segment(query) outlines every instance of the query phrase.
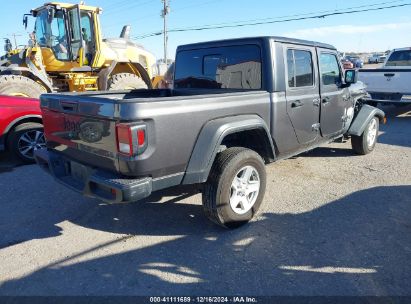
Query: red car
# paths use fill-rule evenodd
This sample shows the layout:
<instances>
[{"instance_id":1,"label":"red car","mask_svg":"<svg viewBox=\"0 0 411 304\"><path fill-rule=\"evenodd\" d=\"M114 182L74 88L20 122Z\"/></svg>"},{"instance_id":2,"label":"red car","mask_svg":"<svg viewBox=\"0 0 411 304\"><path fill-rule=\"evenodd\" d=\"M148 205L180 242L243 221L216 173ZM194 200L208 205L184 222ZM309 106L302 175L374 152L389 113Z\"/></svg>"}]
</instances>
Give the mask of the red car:
<instances>
[{"instance_id":1,"label":"red car","mask_svg":"<svg viewBox=\"0 0 411 304\"><path fill-rule=\"evenodd\" d=\"M352 69L354 68L354 64L352 62L345 58L343 58L342 60L341 58L341 62L343 66L343 67L345 70L348 69Z\"/></svg>"},{"instance_id":2,"label":"red car","mask_svg":"<svg viewBox=\"0 0 411 304\"><path fill-rule=\"evenodd\" d=\"M24 162L29 163L35 162L33 156L34 151L45 146L45 141L39 100L30 98L9 96L0 96L0 151L8 150Z\"/></svg>"}]
</instances>

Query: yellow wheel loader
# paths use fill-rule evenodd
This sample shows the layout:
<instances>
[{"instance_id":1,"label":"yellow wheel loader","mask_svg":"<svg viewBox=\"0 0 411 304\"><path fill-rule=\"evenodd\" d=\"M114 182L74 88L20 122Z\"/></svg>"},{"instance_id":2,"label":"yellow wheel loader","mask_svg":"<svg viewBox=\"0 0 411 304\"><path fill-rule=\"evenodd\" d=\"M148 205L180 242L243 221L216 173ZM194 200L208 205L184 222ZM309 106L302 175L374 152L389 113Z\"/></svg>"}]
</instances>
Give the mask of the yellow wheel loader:
<instances>
[{"instance_id":1,"label":"yellow wheel loader","mask_svg":"<svg viewBox=\"0 0 411 304\"><path fill-rule=\"evenodd\" d=\"M114 90L148 88L153 88L151 78L153 77L152 68L155 64L155 57L141 46L129 40L130 26L125 26L119 38L109 39L103 39L100 26L99 15L103 12L101 8L90 6L51 2L31 11L23 16L23 23L27 29L28 19L31 16L35 18L34 30L31 34L29 44L26 48L19 50L12 50L10 43L5 45L6 55L0 58L0 94L6 95L23 96L38 98L40 94L48 92L76 92L102 90Z\"/></svg>"}]
</instances>

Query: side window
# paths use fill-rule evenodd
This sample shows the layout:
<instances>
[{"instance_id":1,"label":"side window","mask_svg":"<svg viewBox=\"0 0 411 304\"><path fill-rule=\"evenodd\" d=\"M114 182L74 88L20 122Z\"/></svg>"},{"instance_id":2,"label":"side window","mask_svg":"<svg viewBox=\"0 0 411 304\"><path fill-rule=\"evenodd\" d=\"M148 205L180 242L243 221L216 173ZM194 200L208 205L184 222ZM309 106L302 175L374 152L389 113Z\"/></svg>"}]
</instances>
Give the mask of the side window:
<instances>
[{"instance_id":1,"label":"side window","mask_svg":"<svg viewBox=\"0 0 411 304\"><path fill-rule=\"evenodd\" d=\"M82 11L81 14L81 29L83 40L87 43L91 42L93 39L92 25L90 13Z\"/></svg>"},{"instance_id":2,"label":"side window","mask_svg":"<svg viewBox=\"0 0 411 304\"><path fill-rule=\"evenodd\" d=\"M291 50L287 50L288 79L288 87L303 87L312 86L314 83L313 65L312 56L310 51L300 50Z\"/></svg>"},{"instance_id":3,"label":"side window","mask_svg":"<svg viewBox=\"0 0 411 304\"><path fill-rule=\"evenodd\" d=\"M341 81L341 77L340 70L338 62L337 57L333 54L322 53L320 56L320 67L322 83L325 85L336 85L340 83Z\"/></svg>"}]
</instances>

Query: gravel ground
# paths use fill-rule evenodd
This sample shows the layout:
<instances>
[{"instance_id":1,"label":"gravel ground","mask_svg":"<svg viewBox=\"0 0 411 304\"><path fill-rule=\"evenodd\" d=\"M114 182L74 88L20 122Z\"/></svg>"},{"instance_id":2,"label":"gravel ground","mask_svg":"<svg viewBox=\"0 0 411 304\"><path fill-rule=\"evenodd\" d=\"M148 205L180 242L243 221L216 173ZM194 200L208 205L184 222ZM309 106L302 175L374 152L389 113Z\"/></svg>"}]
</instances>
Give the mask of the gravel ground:
<instances>
[{"instance_id":1,"label":"gravel ground","mask_svg":"<svg viewBox=\"0 0 411 304\"><path fill-rule=\"evenodd\" d=\"M387 295L392 296L411 295L411 106L398 109L385 108L388 114L388 124L382 127L378 145L373 153L367 156L355 156L350 149L350 143L333 143L291 159L267 166L268 176L267 192L259 216L247 226L231 231L221 229L208 221L203 215L200 195L188 188L167 191L151 197L145 202L120 205L106 205L96 200L85 198L59 185L35 166L14 166L3 157L0 168L0 295L246 295Z\"/></svg>"}]
</instances>

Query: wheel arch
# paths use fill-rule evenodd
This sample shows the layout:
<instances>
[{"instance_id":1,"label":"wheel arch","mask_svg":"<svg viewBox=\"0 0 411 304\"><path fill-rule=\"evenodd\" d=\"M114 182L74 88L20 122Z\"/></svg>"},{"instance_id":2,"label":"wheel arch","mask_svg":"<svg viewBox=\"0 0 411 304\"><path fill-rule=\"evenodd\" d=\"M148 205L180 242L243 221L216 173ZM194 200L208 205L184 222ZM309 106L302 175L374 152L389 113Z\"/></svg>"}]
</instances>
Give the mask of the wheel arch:
<instances>
[{"instance_id":1,"label":"wheel arch","mask_svg":"<svg viewBox=\"0 0 411 304\"><path fill-rule=\"evenodd\" d=\"M120 73L129 73L134 74L140 77L147 85L148 89L152 89L152 85L150 77L143 65L137 62L123 62L113 61L109 67L102 69L99 73L99 77L98 81L99 89L103 91L107 90L108 86L108 82L111 76Z\"/></svg>"},{"instance_id":2,"label":"wheel arch","mask_svg":"<svg viewBox=\"0 0 411 304\"><path fill-rule=\"evenodd\" d=\"M366 127L370 121L373 117L378 117L380 123L384 121L385 115L385 113L381 110L372 106L364 104L354 119L347 133L347 134L356 136L360 136L364 131Z\"/></svg>"},{"instance_id":3,"label":"wheel arch","mask_svg":"<svg viewBox=\"0 0 411 304\"><path fill-rule=\"evenodd\" d=\"M224 117L207 122L201 130L194 147L189 161L182 184L189 184L202 183L206 181L217 153L220 152L222 145L229 145L225 148L236 146L240 146L245 148L249 148L259 153L266 163L274 161L276 157L275 153L274 144L267 125L263 119L257 115L240 115L238 116ZM245 139L246 136L250 136L250 140ZM257 141L261 145L254 145Z\"/></svg>"},{"instance_id":4,"label":"wheel arch","mask_svg":"<svg viewBox=\"0 0 411 304\"><path fill-rule=\"evenodd\" d=\"M22 123L27 123L31 122L43 124L42 118L41 115L26 115L18 118L17 118L8 124L8 125L5 129L2 136L4 143L4 145L7 145L7 142L8 136L11 130L12 130L19 125L24 124Z\"/></svg>"}]
</instances>

